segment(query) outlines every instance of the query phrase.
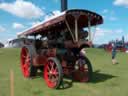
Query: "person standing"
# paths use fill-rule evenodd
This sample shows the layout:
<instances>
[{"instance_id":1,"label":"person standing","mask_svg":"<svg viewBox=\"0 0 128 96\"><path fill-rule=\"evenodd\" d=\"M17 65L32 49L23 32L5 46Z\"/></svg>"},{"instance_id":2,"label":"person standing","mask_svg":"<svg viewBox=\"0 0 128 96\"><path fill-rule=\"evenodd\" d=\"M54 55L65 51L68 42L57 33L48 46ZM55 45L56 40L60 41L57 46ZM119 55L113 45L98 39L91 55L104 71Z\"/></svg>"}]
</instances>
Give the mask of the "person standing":
<instances>
[{"instance_id":1,"label":"person standing","mask_svg":"<svg viewBox=\"0 0 128 96\"><path fill-rule=\"evenodd\" d=\"M118 64L118 63L116 59L117 49L117 42L118 41L112 43L112 63L114 64Z\"/></svg>"}]
</instances>

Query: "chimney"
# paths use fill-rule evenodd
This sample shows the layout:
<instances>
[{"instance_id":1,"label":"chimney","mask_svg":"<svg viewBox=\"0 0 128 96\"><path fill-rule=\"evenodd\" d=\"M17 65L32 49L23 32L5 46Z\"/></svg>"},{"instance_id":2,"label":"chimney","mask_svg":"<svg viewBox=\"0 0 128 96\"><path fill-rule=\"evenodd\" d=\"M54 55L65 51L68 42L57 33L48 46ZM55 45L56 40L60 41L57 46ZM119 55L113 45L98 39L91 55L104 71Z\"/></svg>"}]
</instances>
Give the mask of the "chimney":
<instances>
[{"instance_id":1,"label":"chimney","mask_svg":"<svg viewBox=\"0 0 128 96\"><path fill-rule=\"evenodd\" d=\"M61 0L61 12L65 11L66 9L67 11L67 0Z\"/></svg>"}]
</instances>

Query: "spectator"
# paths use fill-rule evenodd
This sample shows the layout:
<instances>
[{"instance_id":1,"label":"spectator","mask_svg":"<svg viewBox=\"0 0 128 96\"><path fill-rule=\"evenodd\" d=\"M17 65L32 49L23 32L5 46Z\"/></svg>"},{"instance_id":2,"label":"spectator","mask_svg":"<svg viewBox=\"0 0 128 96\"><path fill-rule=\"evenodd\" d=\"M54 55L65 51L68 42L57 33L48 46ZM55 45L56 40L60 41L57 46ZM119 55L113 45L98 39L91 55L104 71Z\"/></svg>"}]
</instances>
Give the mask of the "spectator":
<instances>
[{"instance_id":1,"label":"spectator","mask_svg":"<svg viewBox=\"0 0 128 96\"><path fill-rule=\"evenodd\" d=\"M112 63L114 64L118 64L117 59L116 61L116 57L117 51L116 53L117 49L116 51L117 47L117 46L116 42L113 42L112 45Z\"/></svg>"}]
</instances>

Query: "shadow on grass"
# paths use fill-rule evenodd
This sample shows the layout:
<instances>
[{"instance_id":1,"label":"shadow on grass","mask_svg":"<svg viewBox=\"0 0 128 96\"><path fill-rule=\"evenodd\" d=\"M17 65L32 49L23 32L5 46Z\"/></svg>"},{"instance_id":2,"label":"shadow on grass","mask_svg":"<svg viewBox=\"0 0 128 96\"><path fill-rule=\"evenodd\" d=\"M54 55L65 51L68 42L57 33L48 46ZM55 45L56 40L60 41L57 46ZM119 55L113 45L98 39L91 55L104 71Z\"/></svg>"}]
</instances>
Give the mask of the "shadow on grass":
<instances>
[{"instance_id":1,"label":"shadow on grass","mask_svg":"<svg viewBox=\"0 0 128 96\"><path fill-rule=\"evenodd\" d=\"M114 76L110 74L99 73L101 72L98 70L94 72L93 73L93 77L91 81L91 83L96 83L103 82L109 79L116 78L118 76Z\"/></svg>"},{"instance_id":2,"label":"shadow on grass","mask_svg":"<svg viewBox=\"0 0 128 96\"><path fill-rule=\"evenodd\" d=\"M93 72L92 80L88 83L96 83L105 82L107 80L118 77L116 76L114 76L110 74L100 73L100 70L96 70L98 71ZM73 80L71 76L64 76L64 78L61 85L58 89L58 90L62 90L70 88L74 85L72 84L76 82L78 83L82 83L85 84L89 82L85 82L85 83ZM43 72L38 72L37 74L33 79L42 77L43 79Z\"/></svg>"},{"instance_id":3,"label":"shadow on grass","mask_svg":"<svg viewBox=\"0 0 128 96\"><path fill-rule=\"evenodd\" d=\"M59 88L58 89L58 90L62 90L66 89L71 88L73 83L71 78L70 77L66 77L64 76L63 80ZM36 76L31 77L30 79L43 78L44 80L43 73L42 71L39 72L38 73L37 71Z\"/></svg>"},{"instance_id":4,"label":"shadow on grass","mask_svg":"<svg viewBox=\"0 0 128 96\"><path fill-rule=\"evenodd\" d=\"M72 80L68 81L67 80L63 80L62 84L61 85L58 89L58 90L62 90L70 88L74 85L73 84Z\"/></svg>"}]
</instances>

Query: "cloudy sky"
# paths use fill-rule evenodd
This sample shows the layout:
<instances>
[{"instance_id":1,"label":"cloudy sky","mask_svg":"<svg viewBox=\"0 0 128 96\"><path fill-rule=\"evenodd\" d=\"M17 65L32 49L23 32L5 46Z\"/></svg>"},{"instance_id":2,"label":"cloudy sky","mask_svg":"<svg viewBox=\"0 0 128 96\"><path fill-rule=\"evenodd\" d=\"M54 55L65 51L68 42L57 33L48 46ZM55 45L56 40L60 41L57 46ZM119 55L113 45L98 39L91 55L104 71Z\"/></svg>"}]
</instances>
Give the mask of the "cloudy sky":
<instances>
[{"instance_id":1,"label":"cloudy sky","mask_svg":"<svg viewBox=\"0 0 128 96\"><path fill-rule=\"evenodd\" d=\"M50 12L55 12L53 13L58 14L60 9L60 0L0 0L0 41L5 43L7 40L12 38L16 38L17 33L21 32L26 29L48 18L49 18ZM128 40L128 0L68 0L68 5L69 9L77 8L82 9L90 10L95 12L98 13L103 16L104 20L104 24L97 26L96 30L91 30L94 31L95 31L93 35L93 41L98 44L105 43L111 40L117 39L121 39L123 35L124 37L125 35L125 39Z\"/></svg>"}]
</instances>

